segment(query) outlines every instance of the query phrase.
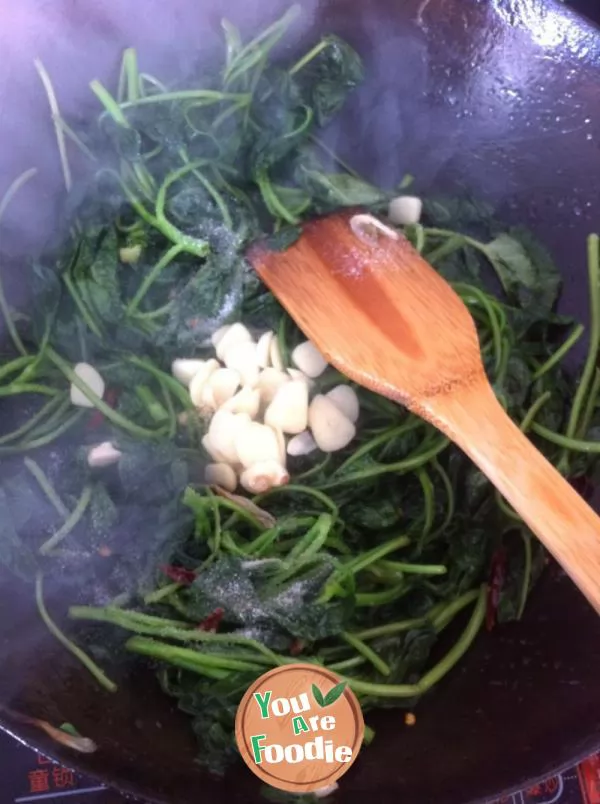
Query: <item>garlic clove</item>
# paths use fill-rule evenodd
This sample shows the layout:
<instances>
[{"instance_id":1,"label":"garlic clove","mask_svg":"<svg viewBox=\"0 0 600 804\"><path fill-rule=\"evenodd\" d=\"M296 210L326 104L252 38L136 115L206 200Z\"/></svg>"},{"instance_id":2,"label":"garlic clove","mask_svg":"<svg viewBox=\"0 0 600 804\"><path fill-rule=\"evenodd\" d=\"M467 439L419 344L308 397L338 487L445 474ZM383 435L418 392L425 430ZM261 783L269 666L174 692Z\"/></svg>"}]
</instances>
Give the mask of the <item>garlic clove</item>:
<instances>
[{"instance_id":1,"label":"garlic clove","mask_svg":"<svg viewBox=\"0 0 600 804\"><path fill-rule=\"evenodd\" d=\"M317 445L313 437L309 431L306 430L290 439L287 445L287 454L294 457L306 455L317 449Z\"/></svg>"},{"instance_id":2,"label":"garlic clove","mask_svg":"<svg viewBox=\"0 0 600 804\"><path fill-rule=\"evenodd\" d=\"M391 222L397 225L415 225L419 223L421 218L423 203L419 197L406 195L395 197L390 201L388 209L388 217Z\"/></svg>"},{"instance_id":3,"label":"garlic clove","mask_svg":"<svg viewBox=\"0 0 600 804\"><path fill-rule=\"evenodd\" d=\"M257 343L257 358L259 367L264 369L269 366L270 360L270 349L272 340L275 336L271 330L261 335Z\"/></svg>"},{"instance_id":4,"label":"garlic clove","mask_svg":"<svg viewBox=\"0 0 600 804\"><path fill-rule=\"evenodd\" d=\"M241 383L241 378L239 372L229 368L219 368L211 374L207 381L205 387L211 389L214 402L216 408L220 407L233 397Z\"/></svg>"},{"instance_id":5,"label":"garlic clove","mask_svg":"<svg viewBox=\"0 0 600 804\"><path fill-rule=\"evenodd\" d=\"M87 461L89 466L93 468L99 468L109 466L118 462L122 456L122 452L115 447L110 441L106 441L93 446L89 451L87 455Z\"/></svg>"},{"instance_id":6,"label":"garlic clove","mask_svg":"<svg viewBox=\"0 0 600 804\"><path fill-rule=\"evenodd\" d=\"M309 377L314 379L323 373L327 367L327 362L323 356L316 347L309 341L305 341L297 346L293 351L291 357L292 361L296 367Z\"/></svg>"},{"instance_id":7,"label":"garlic clove","mask_svg":"<svg viewBox=\"0 0 600 804\"><path fill-rule=\"evenodd\" d=\"M249 492L255 494L263 493L274 487L285 485L289 480L289 475L285 469L275 461L269 460L256 463L243 471L240 477L240 482L244 489Z\"/></svg>"},{"instance_id":8,"label":"garlic clove","mask_svg":"<svg viewBox=\"0 0 600 804\"><path fill-rule=\"evenodd\" d=\"M261 399L259 390L245 386L236 394L223 404L221 409L235 413L247 413L252 420L257 417L259 411Z\"/></svg>"},{"instance_id":9,"label":"garlic clove","mask_svg":"<svg viewBox=\"0 0 600 804\"><path fill-rule=\"evenodd\" d=\"M279 448L279 460L280 464L284 467L286 466L286 445L285 438L283 433L280 429L275 427L270 427L274 432L276 436Z\"/></svg>"},{"instance_id":10,"label":"garlic clove","mask_svg":"<svg viewBox=\"0 0 600 804\"><path fill-rule=\"evenodd\" d=\"M227 330L218 341L215 347L217 356L219 359L224 361L225 354L229 348L238 343L251 343L252 339L251 335L247 328L242 323L235 323L227 328Z\"/></svg>"},{"instance_id":11,"label":"garlic clove","mask_svg":"<svg viewBox=\"0 0 600 804\"><path fill-rule=\"evenodd\" d=\"M212 345L216 350L216 348L232 325L225 325L220 327L212 333L210 340Z\"/></svg>"},{"instance_id":12,"label":"garlic clove","mask_svg":"<svg viewBox=\"0 0 600 804\"><path fill-rule=\"evenodd\" d=\"M280 371L284 371L285 367L284 366L281 351L277 337L273 337L270 344L269 352L269 356L270 362L272 367Z\"/></svg>"},{"instance_id":13,"label":"garlic clove","mask_svg":"<svg viewBox=\"0 0 600 804\"><path fill-rule=\"evenodd\" d=\"M297 434L306 429L308 421L308 386L303 380L293 380L280 386L276 392L274 397L265 412L264 422L270 426L281 429L284 434Z\"/></svg>"},{"instance_id":14,"label":"garlic clove","mask_svg":"<svg viewBox=\"0 0 600 804\"><path fill-rule=\"evenodd\" d=\"M236 440L252 423L250 416L246 413L235 414L221 409L215 413L209 424L208 437L212 446L221 457L219 462L226 462L232 464L236 464L240 462L236 445Z\"/></svg>"},{"instance_id":15,"label":"garlic clove","mask_svg":"<svg viewBox=\"0 0 600 804\"><path fill-rule=\"evenodd\" d=\"M189 384L190 397L194 406L201 409L206 404L206 400L203 396L203 389L207 381L212 374L221 367L219 363L216 359L211 359L204 362L198 372L194 375Z\"/></svg>"},{"instance_id":16,"label":"garlic clove","mask_svg":"<svg viewBox=\"0 0 600 804\"><path fill-rule=\"evenodd\" d=\"M286 371L293 380L300 380L304 381L307 385L309 389L313 388L316 382L298 369L290 368Z\"/></svg>"},{"instance_id":17,"label":"garlic clove","mask_svg":"<svg viewBox=\"0 0 600 804\"><path fill-rule=\"evenodd\" d=\"M259 369L256 344L249 342L239 342L228 347L224 354L224 362L227 367L238 371L242 379L243 385L248 385L253 386L257 381L259 374Z\"/></svg>"},{"instance_id":18,"label":"garlic clove","mask_svg":"<svg viewBox=\"0 0 600 804\"><path fill-rule=\"evenodd\" d=\"M142 252L142 248L141 244L132 244L134 245L124 246L119 249L119 259L124 264L134 264L138 262Z\"/></svg>"},{"instance_id":19,"label":"garlic clove","mask_svg":"<svg viewBox=\"0 0 600 804\"><path fill-rule=\"evenodd\" d=\"M290 382L290 377L284 372L271 367L267 367L260 372L255 387L259 390L262 403L267 404L271 402L279 388L284 384Z\"/></svg>"},{"instance_id":20,"label":"garlic clove","mask_svg":"<svg viewBox=\"0 0 600 804\"><path fill-rule=\"evenodd\" d=\"M105 382L97 370L91 365L82 361L74 366L74 372L96 396L102 398L105 390ZM72 404L80 407L95 408L94 404L75 384L71 383L70 392L70 399Z\"/></svg>"},{"instance_id":21,"label":"garlic clove","mask_svg":"<svg viewBox=\"0 0 600 804\"><path fill-rule=\"evenodd\" d=\"M205 469L204 479L207 484L221 487L227 491L234 492L238 484L237 476L233 468L228 463L213 463L207 465Z\"/></svg>"},{"instance_id":22,"label":"garlic clove","mask_svg":"<svg viewBox=\"0 0 600 804\"><path fill-rule=\"evenodd\" d=\"M172 361L171 368L171 372L174 377L185 386L189 386L194 376L202 371L208 361L197 359L177 358Z\"/></svg>"},{"instance_id":23,"label":"garlic clove","mask_svg":"<svg viewBox=\"0 0 600 804\"><path fill-rule=\"evenodd\" d=\"M279 464L280 458L280 447L277 436L273 429L266 425L256 422L252 422L236 433L233 440L236 453L240 462L245 469L255 464L267 461L273 461Z\"/></svg>"},{"instance_id":24,"label":"garlic clove","mask_svg":"<svg viewBox=\"0 0 600 804\"><path fill-rule=\"evenodd\" d=\"M346 384L340 384L329 391L325 396L333 402L336 406L352 423L356 423L359 415L359 401L355 390L350 386Z\"/></svg>"},{"instance_id":25,"label":"garlic clove","mask_svg":"<svg viewBox=\"0 0 600 804\"><path fill-rule=\"evenodd\" d=\"M325 452L333 452L342 449L350 443L355 436L356 430L354 425L337 407L330 399L322 395L316 395L309 406L308 423L318 448Z\"/></svg>"},{"instance_id":26,"label":"garlic clove","mask_svg":"<svg viewBox=\"0 0 600 804\"><path fill-rule=\"evenodd\" d=\"M202 439L201 443L204 449L213 460L220 463L227 461L225 457L215 445L214 441L208 433Z\"/></svg>"}]
</instances>

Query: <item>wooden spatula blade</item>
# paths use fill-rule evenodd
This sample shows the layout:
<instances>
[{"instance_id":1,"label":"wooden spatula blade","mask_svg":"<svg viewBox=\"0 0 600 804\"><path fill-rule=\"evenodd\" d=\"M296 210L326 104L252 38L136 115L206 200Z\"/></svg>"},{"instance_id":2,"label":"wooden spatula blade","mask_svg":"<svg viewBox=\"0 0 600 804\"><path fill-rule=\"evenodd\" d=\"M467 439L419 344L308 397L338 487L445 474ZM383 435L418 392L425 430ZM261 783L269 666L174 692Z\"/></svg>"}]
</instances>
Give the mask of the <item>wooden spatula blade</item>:
<instances>
[{"instance_id":1,"label":"wooden spatula blade","mask_svg":"<svg viewBox=\"0 0 600 804\"><path fill-rule=\"evenodd\" d=\"M478 465L570 575L595 608L600 613L600 519L507 416L494 395L483 368L475 325L468 311L453 289L423 260L405 238L381 224L359 227L354 212L333 215L306 224L299 240L284 252L274 252L257 243L247 254L255 269L302 329L331 363L355 381L406 405L448 435Z\"/></svg>"},{"instance_id":2,"label":"wooden spatula blade","mask_svg":"<svg viewBox=\"0 0 600 804\"><path fill-rule=\"evenodd\" d=\"M247 254L256 271L309 338L315 343L329 361L350 378L419 412L427 399L483 373L477 335L472 319L461 300L401 234L365 231L364 237L357 234L352 225L355 214L344 212L306 223L300 239L284 252L269 251L263 244L255 244Z\"/></svg>"}]
</instances>

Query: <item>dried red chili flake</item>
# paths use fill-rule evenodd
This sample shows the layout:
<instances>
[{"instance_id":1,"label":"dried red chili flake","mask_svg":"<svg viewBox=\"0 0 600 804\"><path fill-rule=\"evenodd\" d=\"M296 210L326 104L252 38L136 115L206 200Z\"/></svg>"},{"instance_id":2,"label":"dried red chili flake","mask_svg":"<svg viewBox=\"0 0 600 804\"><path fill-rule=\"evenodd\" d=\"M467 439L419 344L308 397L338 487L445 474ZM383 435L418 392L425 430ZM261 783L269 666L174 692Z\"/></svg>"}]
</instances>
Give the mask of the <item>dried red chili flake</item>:
<instances>
[{"instance_id":1,"label":"dried red chili flake","mask_svg":"<svg viewBox=\"0 0 600 804\"><path fill-rule=\"evenodd\" d=\"M217 608L210 614L199 624L198 629L203 631L215 633L218 629L224 615L224 609L220 608Z\"/></svg>"},{"instance_id":2,"label":"dried red chili flake","mask_svg":"<svg viewBox=\"0 0 600 804\"><path fill-rule=\"evenodd\" d=\"M507 554L505 549L502 547L496 550L492 557L490 571L486 611L486 630L491 631L495 625L497 620L497 611L500 599L500 595L505 582L507 569Z\"/></svg>"},{"instance_id":3,"label":"dried red chili flake","mask_svg":"<svg viewBox=\"0 0 600 804\"><path fill-rule=\"evenodd\" d=\"M105 420L104 414L98 410L94 410L89 417L87 424L87 429L91 430L95 430L102 426ZM108 388L105 392L103 399L104 402L112 408L115 408L118 398L118 391L114 388Z\"/></svg>"},{"instance_id":4,"label":"dried red chili flake","mask_svg":"<svg viewBox=\"0 0 600 804\"><path fill-rule=\"evenodd\" d=\"M194 581L196 577L196 573L194 571L172 565L161 565L159 570L174 582L187 585L191 585Z\"/></svg>"},{"instance_id":5,"label":"dried red chili flake","mask_svg":"<svg viewBox=\"0 0 600 804\"><path fill-rule=\"evenodd\" d=\"M290 655L295 656L299 655L303 651L305 647L305 643L296 637L291 644L289 649Z\"/></svg>"}]
</instances>

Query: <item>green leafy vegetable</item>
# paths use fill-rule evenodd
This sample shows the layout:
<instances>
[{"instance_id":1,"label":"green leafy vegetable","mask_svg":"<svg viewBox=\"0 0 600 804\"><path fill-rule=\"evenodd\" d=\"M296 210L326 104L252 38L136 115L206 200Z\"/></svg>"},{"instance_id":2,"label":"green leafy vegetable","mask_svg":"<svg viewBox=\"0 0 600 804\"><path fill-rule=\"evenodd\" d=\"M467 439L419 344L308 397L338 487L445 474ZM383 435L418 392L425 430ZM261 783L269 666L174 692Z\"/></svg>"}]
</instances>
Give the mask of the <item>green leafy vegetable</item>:
<instances>
[{"instance_id":1,"label":"green leafy vegetable","mask_svg":"<svg viewBox=\"0 0 600 804\"><path fill-rule=\"evenodd\" d=\"M78 127L63 119L47 72L38 64L52 112L66 188L64 242L35 259L28 271L34 299L28 315L13 310L0 283L0 311L10 340L0 355L0 395L3 405L0 455L7 470L0 478L0 563L34 586L40 617L57 640L109 691L115 684L50 617L44 598L43 577L58 579L82 605L70 607L71 619L103 624L116 657L120 647L152 664L164 690L188 716L200 745L198 761L220 774L238 757L234 734L236 707L250 683L269 668L296 661L313 662L339 675L341 681L324 694L315 684L311 690L318 707L331 706L350 687L365 710L383 706L413 706L459 662L482 628L522 617L529 595L544 566L545 554L524 524L455 446L421 419L376 395L359 388L360 415L354 440L339 453L287 456L291 482L251 500L203 486L206 457L201 446L207 422L192 406L188 389L170 373L174 358L212 358L211 336L221 325L241 320L256 335L272 329L285 366L303 335L245 261L247 244L262 237L271 248L286 249L299 238L303 220L342 207L359 206L384 215L390 196L340 161L323 142L321 129L343 106L364 75L361 60L348 43L328 35L289 65L271 55L298 11L293 8L249 43L227 22L223 62L211 76L171 87L138 69L135 50L126 50L115 90L93 81L98 117ZM525 229L502 227L489 207L470 198L425 198L423 222L402 231L463 298L476 323L486 372L505 409L562 472L575 481L593 482L599 473L600 240L592 234L588 243L591 310L590 346L582 373L574 379L562 365L585 328L555 313L561 278L549 255ZM121 453L116 466L89 467L88 450L107 440ZM81 361L93 364L107 387L102 397L92 392L74 369ZM90 160L90 175L73 176L68 160L71 142ZM314 393L325 393L344 379L330 367L316 380ZM12 183L0 205L0 217L12 197L35 173L29 170ZM72 385L83 393L92 407L74 408L69 400ZM403 193L411 177L392 180Z\"/></svg>"}]
</instances>

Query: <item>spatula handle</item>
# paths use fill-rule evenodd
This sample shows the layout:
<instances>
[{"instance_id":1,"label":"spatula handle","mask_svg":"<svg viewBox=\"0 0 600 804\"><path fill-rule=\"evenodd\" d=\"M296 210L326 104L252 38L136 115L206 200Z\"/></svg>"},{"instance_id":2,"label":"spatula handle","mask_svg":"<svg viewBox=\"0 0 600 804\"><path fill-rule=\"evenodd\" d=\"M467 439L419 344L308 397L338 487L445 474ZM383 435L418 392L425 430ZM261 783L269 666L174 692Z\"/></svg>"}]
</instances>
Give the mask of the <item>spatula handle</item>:
<instances>
[{"instance_id":1,"label":"spatula handle","mask_svg":"<svg viewBox=\"0 0 600 804\"><path fill-rule=\"evenodd\" d=\"M600 613L600 518L526 437L503 410L488 382L483 380L467 390L450 394L438 405L434 415L439 421L440 426L474 462L490 480L571 577L596 610Z\"/></svg>"}]
</instances>

